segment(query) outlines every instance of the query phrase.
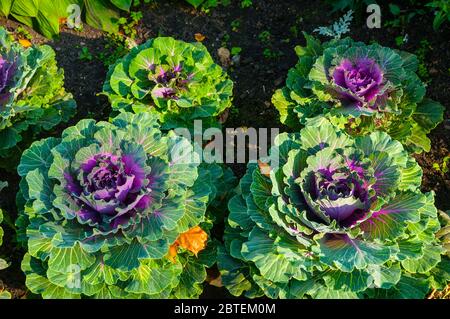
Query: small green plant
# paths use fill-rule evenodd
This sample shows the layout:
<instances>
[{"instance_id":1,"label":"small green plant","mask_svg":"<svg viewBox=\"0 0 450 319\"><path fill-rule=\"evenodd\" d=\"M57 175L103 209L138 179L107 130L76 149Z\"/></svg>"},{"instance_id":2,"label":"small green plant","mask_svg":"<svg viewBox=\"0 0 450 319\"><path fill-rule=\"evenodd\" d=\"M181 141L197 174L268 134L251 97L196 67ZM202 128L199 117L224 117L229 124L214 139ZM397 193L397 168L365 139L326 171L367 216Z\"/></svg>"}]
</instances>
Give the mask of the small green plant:
<instances>
[{"instance_id":1,"label":"small green plant","mask_svg":"<svg viewBox=\"0 0 450 319\"><path fill-rule=\"evenodd\" d=\"M258 38L263 45L267 45L269 44L271 39L271 35L270 31L266 31L268 30L261 32L258 36Z\"/></svg>"},{"instance_id":2,"label":"small green plant","mask_svg":"<svg viewBox=\"0 0 450 319\"><path fill-rule=\"evenodd\" d=\"M115 63L119 59L126 55L130 51L130 47L125 37L116 34L108 33L105 38L107 42L103 51L96 57L101 61L102 61L105 66L109 66Z\"/></svg>"},{"instance_id":3,"label":"small green plant","mask_svg":"<svg viewBox=\"0 0 450 319\"><path fill-rule=\"evenodd\" d=\"M270 48L265 48L263 52L264 57L267 59L276 59L282 56L284 54L281 51L272 49Z\"/></svg>"},{"instance_id":4,"label":"small green plant","mask_svg":"<svg viewBox=\"0 0 450 319\"><path fill-rule=\"evenodd\" d=\"M252 0L242 0L241 3L241 8L247 8L252 6L253 4Z\"/></svg>"},{"instance_id":5,"label":"small green plant","mask_svg":"<svg viewBox=\"0 0 450 319\"><path fill-rule=\"evenodd\" d=\"M90 52L88 47L82 47L80 52L79 55L79 59L82 61L91 61L93 60L93 56Z\"/></svg>"},{"instance_id":6,"label":"small green plant","mask_svg":"<svg viewBox=\"0 0 450 319\"><path fill-rule=\"evenodd\" d=\"M18 26L14 32L16 36L20 39L25 39L31 41L32 39L32 37L28 30L27 30L22 26Z\"/></svg>"},{"instance_id":7,"label":"small green plant","mask_svg":"<svg viewBox=\"0 0 450 319\"><path fill-rule=\"evenodd\" d=\"M408 34L404 34L406 35L400 35L395 38L395 42L398 47L400 47L404 44L408 42Z\"/></svg>"},{"instance_id":8,"label":"small green plant","mask_svg":"<svg viewBox=\"0 0 450 319\"><path fill-rule=\"evenodd\" d=\"M225 33L222 38L221 45L223 47L227 47L231 37L228 33Z\"/></svg>"},{"instance_id":9,"label":"small green plant","mask_svg":"<svg viewBox=\"0 0 450 319\"><path fill-rule=\"evenodd\" d=\"M442 164L437 163L433 163L433 168L443 176L447 174L449 172L450 166L450 155L446 155L448 156L445 156L442 162Z\"/></svg>"},{"instance_id":10,"label":"small green plant","mask_svg":"<svg viewBox=\"0 0 450 319\"><path fill-rule=\"evenodd\" d=\"M236 19L231 22L231 30L234 32L238 32L241 24L240 25L240 20L238 19Z\"/></svg>"},{"instance_id":11,"label":"small green plant","mask_svg":"<svg viewBox=\"0 0 450 319\"><path fill-rule=\"evenodd\" d=\"M424 39L420 41L420 46L415 52L416 55L419 62L418 67L417 73L425 82L429 82L430 81L430 77L427 66L426 65L427 56L429 52L432 48L428 40Z\"/></svg>"},{"instance_id":12,"label":"small green plant","mask_svg":"<svg viewBox=\"0 0 450 319\"><path fill-rule=\"evenodd\" d=\"M242 48L240 47L232 47L231 50L231 55L234 56L240 54L240 53L242 50Z\"/></svg>"},{"instance_id":13,"label":"small green plant","mask_svg":"<svg viewBox=\"0 0 450 319\"><path fill-rule=\"evenodd\" d=\"M292 35L296 38L298 37L299 33L297 25L292 25L294 26L291 26L289 30Z\"/></svg>"},{"instance_id":14,"label":"small green plant","mask_svg":"<svg viewBox=\"0 0 450 319\"><path fill-rule=\"evenodd\" d=\"M448 0L435 0L426 4L427 7L433 8L434 14L435 12L435 17L433 21L433 26L434 30L438 30L445 21L450 22L450 4Z\"/></svg>"},{"instance_id":15,"label":"small green plant","mask_svg":"<svg viewBox=\"0 0 450 319\"><path fill-rule=\"evenodd\" d=\"M136 27L139 23L140 21L143 17L143 15L141 11L135 11L130 13L130 17L128 19L124 17L120 18L118 21L118 23L125 36L129 37L129 38L134 40L136 38L137 32Z\"/></svg>"}]
</instances>

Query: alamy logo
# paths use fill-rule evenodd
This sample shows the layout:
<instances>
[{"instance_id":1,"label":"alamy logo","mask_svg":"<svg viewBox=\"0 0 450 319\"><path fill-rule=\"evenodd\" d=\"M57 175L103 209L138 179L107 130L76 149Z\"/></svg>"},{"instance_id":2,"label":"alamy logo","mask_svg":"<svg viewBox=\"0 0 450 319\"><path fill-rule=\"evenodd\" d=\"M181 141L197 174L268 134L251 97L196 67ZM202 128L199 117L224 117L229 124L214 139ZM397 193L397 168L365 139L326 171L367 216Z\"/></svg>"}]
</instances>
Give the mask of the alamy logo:
<instances>
[{"instance_id":1,"label":"alamy logo","mask_svg":"<svg viewBox=\"0 0 450 319\"><path fill-rule=\"evenodd\" d=\"M67 27L71 29L77 28L77 29L81 27L81 9L79 5L75 4L71 4L67 7L66 12L69 14L67 18Z\"/></svg>"},{"instance_id":2,"label":"alamy logo","mask_svg":"<svg viewBox=\"0 0 450 319\"><path fill-rule=\"evenodd\" d=\"M369 29L377 28L381 28L381 9L379 5L375 4L372 4L367 6L367 10L366 11L367 13L371 13L367 18L366 22Z\"/></svg>"}]
</instances>

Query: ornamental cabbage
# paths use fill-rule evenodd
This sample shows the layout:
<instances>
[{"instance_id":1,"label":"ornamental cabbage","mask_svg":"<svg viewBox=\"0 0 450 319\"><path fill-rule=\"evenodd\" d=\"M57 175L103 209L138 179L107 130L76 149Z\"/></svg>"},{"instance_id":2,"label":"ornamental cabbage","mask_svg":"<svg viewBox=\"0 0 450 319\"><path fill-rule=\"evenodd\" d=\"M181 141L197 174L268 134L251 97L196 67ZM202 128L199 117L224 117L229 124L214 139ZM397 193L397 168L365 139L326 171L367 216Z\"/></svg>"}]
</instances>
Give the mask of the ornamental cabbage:
<instances>
[{"instance_id":1,"label":"ornamental cabbage","mask_svg":"<svg viewBox=\"0 0 450 319\"><path fill-rule=\"evenodd\" d=\"M62 69L58 69L55 58L55 53L52 48L46 45L25 49L15 42L4 29L0 27L0 153L1 157L11 157L18 156L19 151L13 148L25 138L30 139L35 135L45 130L49 130L62 122L66 122L75 113L76 105L71 94L64 91L64 74Z\"/></svg>"},{"instance_id":2,"label":"ornamental cabbage","mask_svg":"<svg viewBox=\"0 0 450 319\"><path fill-rule=\"evenodd\" d=\"M206 268L215 263L215 244L208 234L211 223L205 213L208 206L218 210L220 199L226 199L226 190L232 188L233 175L217 164L206 168L201 165L189 141L170 132L166 135L162 134L156 117L149 113L134 114L122 113L110 123L84 120L64 131L61 138L49 138L36 142L24 152L18 170L21 180L17 206L21 207L17 223L19 230L19 238L29 249L22 262L22 269L26 275L26 285L34 294L40 294L45 298L195 298L202 292L202 283L206 277Z\"/></svg>"},{"instance_id":3,"label":"ornamental cabbage","mask_svg":"<svg viewBox=\"0 0 450 319\"><path fill-rule=\"evenodd\" d=\"M276 91L272 100L279 113L283 123L294 128L299 128L304 125L308 119L321 114L327 115L334 124L355 136L363 135L379 130L387 132L390 136L399 141L410 151L418 152L430 150L430 141L426 135L443 120L443 107L438 103L424 97L426 92L425 87L417 75L418 59L410 53L395 50L375 44L367 45L361 42L356 42L349 38L322 43L305 33L306 47L297 46L296 50L299 60L296 66L289 71L285 87Z\"/></svg>"},{"instance_id":4,"label":"ornamental cabbage","mask_svg":"<svg viewBox=\"0 0 450 319\"><path fill-rule=\"evenodd\" d=\"M249 164L247 172L240 182L237 194L229 201L229 215L224 237L225 245L218 250L218 263L224 284L232 294L238 296L244 293L248 297L266 296L276 298L423 298L430 289L445 286L450 279L450 263L435 235L440 227L434 202L434 194L420 192L422 170L399 142L392 139L384 132L374 132L368 135L354 138L336 128L322 116L310 121L299 133L278 135L270 154L279 154L279 165L271 168L270 173L264 173L263 165Z\"/></svg>"},{"instance_id":5,"label":"ornamental cabbage","mask_svg":"<svg viewBox=\"0 0 450 319\"><path fill-rule=\"evenodd\" d=\"M7 291L3 289L0 286L0 299L9 299L11 298L11 294ZM1 228L1 224L3 220L3 212L1 208L0 209L0 246L2 245L3 235L3 229ZM0 270L2 270L8 267L9 266L7 262L1 258L0 259ZM0 192L1 192L3 188L7 187L8 183L0 181ZM1 280L0 283L1 285Z\"/></svg>"},{"instance_id":6,"label":"ornamental cabbage","mask_svg":"<svg viewBox=\"0 0 450 319\"><path fill-rule=\"evenodd\" d=\"M103 89L103 93L108 96L114 111L150 112L158 114L164 130L179 127L192 127L193 119L202 119L205 126L217 126L217 117L231 106L233 83L219 65L215 64L207 49L200 43L188 43L168 37L159 37L148 41L140 46L133 48L129 54L110 67Z\"/></svg>"},{"instance_id":7,"label":"ornamental cabbage","mask_svg":"<svg viewBox=\"0 0 450 319\"><path fill-rule=\"evenodd\" d=\"M1 228L1 224L3 220L3 212L1 208L0 209L0 246L2 245L3 237L3 229ZM8 265L6 261L1 258L0 259L0 270L2 270L8 267ZM4 187L5 188L8 184L5 182L0 181L0 193ZM0 293L0 300L1 298L1 291Z\"/></svg>"}]
</instances>

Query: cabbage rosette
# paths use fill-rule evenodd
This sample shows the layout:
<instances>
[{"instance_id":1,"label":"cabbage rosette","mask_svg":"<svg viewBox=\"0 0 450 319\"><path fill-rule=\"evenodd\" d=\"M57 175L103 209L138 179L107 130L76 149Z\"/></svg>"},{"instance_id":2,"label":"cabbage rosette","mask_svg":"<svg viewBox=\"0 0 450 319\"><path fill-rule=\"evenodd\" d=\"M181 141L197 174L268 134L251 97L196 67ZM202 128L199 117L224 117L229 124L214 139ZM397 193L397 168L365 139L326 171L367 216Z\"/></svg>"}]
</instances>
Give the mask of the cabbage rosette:
<instances>
[{"instance_id":1,"label":"cabbage rosette","mask_svg":"<svg viewBox=\"0 0 450 319\"><path fill-rule=\"evenodd\" d=\"M9 299L11 298L11 294L2 287L0 287L0 299ZM1 208L0 209L0 247L1 247L3 240L3 235L4 233L1 224L3 221L3 212ZM9 266L8 262L1 258L0 259L0 271L8 267L10 267ZM0 181L0 193L6 186L7 188L8 183Z\"/></svg>"},{"instance_id":2,"label":"cabbage rosette","mask_svg":"<svg viewBox=\"0 0 450 319\"><path fill-rule=\"evenodd\" d=\"M64 73L62 69L58 69L53 49L47 45L35 46L26 49L15 42L5 29L0 27L0 157L18 157L19 151L14 148L22 139L31 142L35 135L45 130L49 130L62 122L68 121L75 113L76 104L71 95L64 90Z\"/></svg>"},{"instance_id":3,"label":"cabbage rosette","mask_svg":"<svg viewBox=\"0 0 450 319\"><path fill-rule=\"evenodd\" d=\"M107 95L114 111L152 112L158 115L164 129L169 129L179 127L191 127L193 119L202 119L204 126L217 126L217 117L232 105L232 99L233 83L219 65L215 64L207 49L200 43L188 43L168 37L158 37L132 49L130 53L110 67L102 92Z\"/></svg>"},{"instance_id":4,"label":"cabbage rosette","mask_svg":"<svg viewBox=\"0 0 450 319\"><path fill-rule=\"evenodd\" d=\"M196 298L202 291L202 284L206 277L206 268L215 263L215 243L208 234L212 222L205 214L209 204L214 209L218 209L220 200L225 198L234 176L217 165L206 168L201 166L190 142L170 132L166 135L162 134L156 117L149 113L134 114L122 113L109 123L84 120L64 131L61 138L49 138L36 142L24 152L18 170L21 180L17 206L22 208L17 223L19 230L19 239L26 244L28 251L23 260L22 269L26 275L26 285L34 294L40 294L45 298Z\"/></svg>"},{"instance_id":5,"label":"cabbage rosette","mask_svg":"<svg viewBox=\"0 0 450 319\"><path fill-rule=\"evenodd\" d=\"M356 42L349 38L322 43L305 33L306 47L297 46L296 51L300 61L289 71L285 87L276 91L271 101L279 111L281 121L290 127L299 128L306 124L307 119L323 114L329 117L333 124L355 136L367 134L376 130L384 131L404 145L408 151L420 152L430 150L430 141L426 135L443 120L443 106L425 97L425 85L417 75L418 59L412 54L392 49L375 44L367 45L361 42Z\"/></svg>"},{"instance_id":6,"label":"cabbage rosette","mask_svg":"<svg viewBox=\"0 0 450 319\"><path fill-rule=\"evenodd\" d=\"M0 209L0 247L2 244L3 240L3 236L4 232L2 228L1 229L1 224L3 221L3 212L1 208ZM0 270L2 270L8 267L8 264L4 259L0 258ZM0 192L6 187L7 187L8 184L5 182L0 181ZM0 300L1 298L1 291L0 293Z\"/></svg>"},{"instance_id":7,"label":"cabbage rosette","mask_svg":"<svg viewBox=\"0 0 450 319\"><path fill-rule=\"evenodd\" d=\"M433 193L421 193L420 188L422 171L414 159L410 157L399 142L392 139L384 132L374 132L366 136L354 138L339 130L322 116L309 121L307 127L294 134L280 133L270 154L279 156L279 165L265 172L268 164L249 164L247 172L240 182L237 193L229 202L229 215L224 237L225 245L218 250L218 263L223 283L234 296L256 297L264 295L275 298L422 298L433 288L443 287L449 280L450 262L442 256L445 251L434 235L440 229Z\"/></svg>"}]
</instances>

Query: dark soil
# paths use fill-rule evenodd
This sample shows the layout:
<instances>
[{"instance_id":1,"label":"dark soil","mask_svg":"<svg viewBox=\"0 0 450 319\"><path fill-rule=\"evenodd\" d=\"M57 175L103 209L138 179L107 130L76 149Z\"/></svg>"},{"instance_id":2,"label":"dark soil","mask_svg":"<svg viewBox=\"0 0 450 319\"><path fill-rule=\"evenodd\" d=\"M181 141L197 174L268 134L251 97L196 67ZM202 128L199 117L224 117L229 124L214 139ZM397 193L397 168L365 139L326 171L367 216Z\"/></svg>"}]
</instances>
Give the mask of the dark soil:
<instances>
[{"instance_id":1,"label":"dark soil","mask_svg":"<svg viewBox=\"0 0 450 319\"><path fill-rule=\"evenodd\" d=\"M224 127L277 127L286 130L279 122L278 113L271 103L271 98L275 90L283 86L288 70L297 62L294 47L305 42L300 31L311 33L316 27L328 25L337 19L341 14L328 15L330 8L322 1L288 0L274 0L254 1L251 8L241 9L237 0L231 6L212 9L210 14L202 13L181 2L163 0L141 8L144 17L138 28L137 43L159 35L171 36L186 41L195 41L194 34L200 33L206 36L204 43L215 59L219 61L217 50L223 45L223 39L230 35L225 47L242 47L240 62L229 67L228 72L234 82L234 107ZM444 25L438 33L432 30L432 15L420 16L401 28L367 29L364 18L361 14L352 22L350 36L357 40L367 42L376 41L384 46L397 47L395 37L408 34L408 42L400 48L414 53L420 48L422 40L428 40L430 48L426 54L425 63L430 76L427 92L428 96L440 102L446 107L445 121L430 134L433 149L428 153L415 156L424 171L423 190L436 192L436 206L442 210L450 210L450 175L443 176L432 167L435 162L441 164L444 157L450 154L450 92L449 88L450 64L450 28ZM74 95L78 105L78 112L72 121L45 135L59 135L62 130L83 118L108 119L110 108L105 97L96 95L101 91L107 68L96 56L103 52L107 43L104 33L85 26L82 32L64 29L59 40L49 41L31 31L35 43L48 42L56 51L58 63L65 71L66 89ZM13 265L0 273L0 279L16 298L24 296L26 292L24 275L20 272L20 261L24 252L16 246L13 229L4 224L6 234L0 254L6 257ZM6 180L11 184L0 203L13 221L17 214L14 202L14 195L18 189L18 176L0 170L0 180ZM208 286L203 295L208 298L229 296L224 289ZM80 47L87 47L94 57L92 61L79 61ZM245 164L230 165L239 178L245 172ZM12 31L17 27L17 23L0 18L0 25L5 26ZM270 31L270 37L266 44L261 43L257 36L264 31ZM266 58L263 52L268 49L279 57ZM390 19L387 8L382 8L383 19ZM240 26L233 32L231 24L238 19Z\"/></svg>"}]
</instances>

